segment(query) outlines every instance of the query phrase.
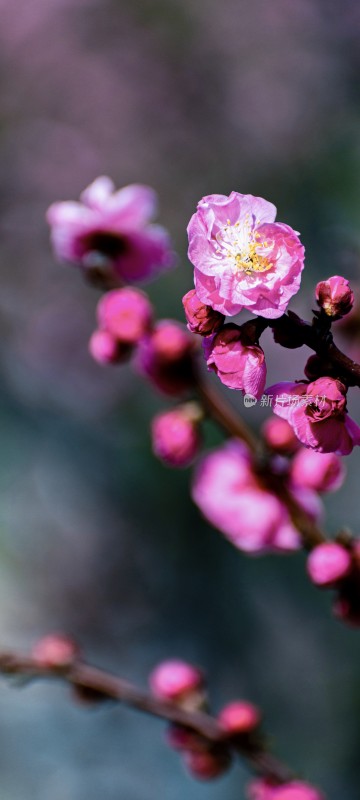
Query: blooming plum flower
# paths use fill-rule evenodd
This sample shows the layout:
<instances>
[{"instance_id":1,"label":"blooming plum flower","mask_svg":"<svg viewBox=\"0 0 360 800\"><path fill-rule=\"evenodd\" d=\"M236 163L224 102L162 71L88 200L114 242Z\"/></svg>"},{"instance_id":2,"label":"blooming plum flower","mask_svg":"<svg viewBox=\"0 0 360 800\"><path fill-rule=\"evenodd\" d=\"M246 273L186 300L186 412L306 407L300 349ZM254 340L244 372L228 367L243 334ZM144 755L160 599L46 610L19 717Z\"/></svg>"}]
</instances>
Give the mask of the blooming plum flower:
<instances>
[{"instance_id":1,"label":"blooming plum flower","mask_svg":"<svg viewBox=\"0 0 360 800\"><path fill-rule=\"evenodd\" d=\"M204 339L203 344L204 352L209 370L215 371L222 383L229 388L236 389L260 399L264 391L266 380L266 366L264 352L260 346L248 343L246 337L239 326L230 324L224 326L218 333Z\"/></svg>"},{"instance_id":2,"label":"blooming plum flower","mask_svg":"<svg viewBox=\"0 0 360 800\"><path fill-rule=\"evenodd\" d=\"M97 316L99 327L107 331L117 340L123 343L134 345L150 330L153 316L151 304L146 294L132 287L127 287L120 289L111 291L104 294L100 300L97 307Z\"/></svg>"},{"instance_id":3,"label":"blooming plum flower","mask_svg":"<svg viewBox=\"0 0 360 800\"><path fill-rule=\"evenodd\" d=\"M327 280L319 282L316 287L316 298L319 306L324 310L326 314L334 320L338 320L350 312L354 304L354 294L348 281L344 278L340 276L333 276Z\"/></svg>"},{"instance_id":4,"label":"blooming plum flower","mask_svg":"<svg viewBox=\"0 0 360 800\"><path fill-rule=\"evenodd\" d=\"M156 212L157 201L155 192L151 188L141 185L130 185L116 191L113 182L107 177L103 176L96 179L80 196L80 202L57 202L50 206L47 213L47 219L51 229L51 239L56 256L61 260L71 262L85 270L98 269L108 271L120 280L127 282L135 282L152 279L160 272L172 266L173 258L169 237L165 229L151 222Z\"/></svg>"},{"instance_id":5,"label":"blooming plum flower","mask_svg":"<svg viewBox=\"0 0 360 800\"><path fill-rule=\"evenodd\" d=\"M189 465L195 457L199 449L201 440L198 423L198 412L195 404L189 403L180 407L159 414L153 419L151 427L153 450L156 455L167 464L174 467L184 467Z\"/></svg>"},{"instance_id":6,"label":"blooming plum flower","mask_svg":"<svg viewBox=\"0 0 360 800\"><path fill-rule=\"evenodd\" d=\"M292 460L290 471L290 476L293 483L301 487L306 487L319 492L335 491L341 487L344 481L346 473L346 469L342 459L334 453L321 453L305 448L300 448Z\"/></svg>"},{"instance_id":7,"label":"blooming plum flower","mask_svg":"<svg viewBox=\"0 0 360 800\"><path fill-rule=\"evenodd\" d=\"M298 438L305 446L321 453L328 453L335 452L341 455L346 455L352 452L354 446L360 444L360 428L349 416L346 412L346 387L338 380L328 377L322 377L311 383L302 382L298 383L285 382L274 385L267 389L267 394L272 397L272 407L275 414L289 422Z\"/></svg>"},{"instance_id":8,"label":"blooming plum flower","mask_svg":"<svg viewBox=\"0 0 360 800\"><path fill-rule=\"evenodd\" d=\"M196 293L200 300L222 314L233 316L245 308L258 315L268 318L277 318L283 314L291 298L299 289L304 260L304 249L296 232L287 224L275 222L276 210L274 205L262 198L233 192L228 196L214 194L202 198L188 226L189 247L188 256L195 268L194 277Z\"/></svg>"},{"instance_id":9,"label":"blooming plum flower","mask_svg":"<svg viewBox=\"0 0 360 800\"><path fill-rule=\"evenodd\" d=\"M188 328L191 332L199 334L203 336L207 336L217 331L223 326L224 320L224 315L212 309L211 306L207 306L198 298L195 290L190 290L182 299Z\"/></svg>"},{"instance_id":10,"label":"blooming plum flower","mask_svg":"<svg viewBox=\"0 0 360 800\"><path fill-rule=\"evenodd\" d=\"M272 550L292 551L299 548L300 544L299 536L290 519L287 509L276 496L262 487L252 469L250 455L244 446L236 442L230 442L204 457L196 470L192 490L192 498L208 521L221 531L237 548L249 553L257 553Z\"/></svg>"}]
</instances>

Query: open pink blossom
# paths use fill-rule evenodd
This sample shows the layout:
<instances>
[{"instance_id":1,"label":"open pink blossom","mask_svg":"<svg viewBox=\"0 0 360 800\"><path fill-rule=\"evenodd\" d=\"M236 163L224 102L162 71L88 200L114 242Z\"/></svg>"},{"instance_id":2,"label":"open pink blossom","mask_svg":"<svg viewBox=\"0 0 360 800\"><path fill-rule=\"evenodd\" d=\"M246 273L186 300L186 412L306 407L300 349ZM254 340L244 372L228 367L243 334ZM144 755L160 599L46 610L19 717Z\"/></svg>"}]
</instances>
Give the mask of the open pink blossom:
<instances>
[{"instance_id":1,"label":"open pink blossom","mask_svg":"<svg viewBox=\"0 0 360 800\"><path fill-rule=\"evenodd\" d=\"M230 388L240 390L244 393L250 394L259 399L262 395L265 387L266 377L266 366L264 352L260 346L247 343L240 327L230 324L224 326L219 332L212 337L205 338L203 344L205 356L209 370L214 370L223 384Z\"/></svg>"},{"instance_id":2,"label":"open pink blossom","mask_svg":"<svg viewBox=\"0 0 360 800\"><path fill-rule=\"evenodd\" d=\"M334 452L340 455L346 455L352 452L354 446L360 444L360 428L349 416L346 412L346 387L338 380L328 377L322 377L311 383L297 383L285 382L274 385L267 389L267 393L272 400L272 406L274 413L288 421L292 427L297 437L304 445L321 453L329 453Z\"/></svg>"},{"instance_id":3,"label":"open pink blossom","mask_svg":"<svg viewBox=\"0 0 360 800\"><path fill-rule=\"evenodd\" d=\"M130 185L116 191L113 183L107 176L98 177L81 195L80 202L57 202L50 206L47 213L47 219L51 229L51 239L56 256L61 260L73 263L85 269L103 269L110 272L125 282L134 282L151 279L160 271L172 267L173 257L168 234L164 228L150 223L156 212L157 201L155 192L150 187L139 185Z\"/></svg>"},{"instance_id":4,"label":"open pink blossom","mask_svg":"<svg viewBox=\"0 0 360 800\"><path fill-rule=\"evenodd\" d=\"M197 295L203 303L228 316L233 316L245 308L258 315L268 318L277 318L283 314L291 298L299 289L304 260L304 248L294 230L286 224L275 222L276 206L262 198L233 192L228 196L212 194L201 199L188 227L189 246L188 255L195 268L194 278Z\"/></svg>"},{"instance_id":5,"label":"open pink blossom","mask_svg":"<svg viewBox=\"0 0 360 800\"><path fill-rule=\"evenodd\" d=\"M195 474L192 490L192 497L208 521L221 531L238 549L251 553L256 553L273 550L292 551L300 546L299 536L290 519L286 508L275 495L261 487L252 469L250 454L242 444L231 442L209 454L202 460Z\"/></svg>"}]
</instances>

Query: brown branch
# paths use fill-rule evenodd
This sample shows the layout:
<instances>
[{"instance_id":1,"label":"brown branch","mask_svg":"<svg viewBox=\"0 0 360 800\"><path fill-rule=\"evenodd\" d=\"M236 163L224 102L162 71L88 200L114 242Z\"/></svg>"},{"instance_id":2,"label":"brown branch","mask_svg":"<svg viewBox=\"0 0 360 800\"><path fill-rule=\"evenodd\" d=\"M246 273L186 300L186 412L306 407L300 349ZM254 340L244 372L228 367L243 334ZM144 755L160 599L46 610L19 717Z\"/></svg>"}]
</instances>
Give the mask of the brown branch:
<instances>
[{"instance_id":1,"label":"brown branch","mask_svg":"<svg viewBox=\"0 0 360 800\"><path fill-rule=\"evenodd\" d=\"M140 711L190 729L210 745L217 745L235 753L245 760L250 768L259 774L270 778L279 784L286 783L294 778L293 772L268 752L260 738L235 737L227 734L214 717L206 713L187 711L172 703L155 698L149 693L118 677L79 660L74 661L71 666L64 668L39 666L31 656L22 656L12 652L0 652L0 673L7 676L18 676L29 680L38 679L59 679L90 696L99 699L117 701Z\"/></svg>"},{"instance_id":2,"label":"brown branch","mask_svg":"<svg viewBox=\"0 0 360 800\"><path fill-rule=\"evenodd\" d=\"M324 312L317 312L311 324L303 320L291 311L278 319L271 321L271 327L274 332L275 340L279 343L288 341L290 345L284 344L284 346L296 347L307 346L317 354L322 361L323 373L340 379L348 386L360 386L360 365L349 358L335 345L330 329L331 321Z\"/></svg>"}]
</instances>

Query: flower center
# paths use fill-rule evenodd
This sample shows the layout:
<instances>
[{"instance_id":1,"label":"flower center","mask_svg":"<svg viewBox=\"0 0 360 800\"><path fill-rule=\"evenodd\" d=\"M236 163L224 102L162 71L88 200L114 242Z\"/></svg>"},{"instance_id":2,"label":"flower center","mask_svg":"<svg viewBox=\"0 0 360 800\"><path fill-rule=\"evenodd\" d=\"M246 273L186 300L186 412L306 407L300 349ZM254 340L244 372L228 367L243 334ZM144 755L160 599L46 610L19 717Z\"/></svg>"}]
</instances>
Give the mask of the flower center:
<instances>
[{"instance_id":1,"label":"flower center","mask_svg":"<svg viewBox=\"0 0 360 800\"><path fill-rule=\"evenodd\" d=\"M250 223L249 215L247 215L244 222L241 227L239 221L232 225L229 219L216 236L218 245L216 252L225 256L232 261L236 269L247 274L255 272L265 272L272 268L273 264L267 256L272 244L266 241L259 241L261 238L260 233L255 231L253 227Z\"/></svg>"}]
</instances>

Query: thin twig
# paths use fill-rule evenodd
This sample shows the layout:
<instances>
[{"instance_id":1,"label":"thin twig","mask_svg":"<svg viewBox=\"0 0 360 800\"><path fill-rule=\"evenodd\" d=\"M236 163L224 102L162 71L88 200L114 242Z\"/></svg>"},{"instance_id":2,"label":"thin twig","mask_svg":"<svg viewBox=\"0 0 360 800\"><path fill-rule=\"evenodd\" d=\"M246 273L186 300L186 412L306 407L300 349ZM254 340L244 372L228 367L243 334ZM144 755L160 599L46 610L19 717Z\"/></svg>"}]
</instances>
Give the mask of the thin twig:
<instances>
[{"instance_id":1,"label":"thin twig","mask_svg":"<svg viewBox=\"0 0 360 800\"><path fill-rule=\"evenodd\" d=\"M72 665L66 668L40 667L31 656L22 656L12 652L0 652L0 673L7 676L17 676L29 679L59 679L76 688L91 693L100 700L109 699L124 704L140 711L192 730L211 745L217 744L234 752L247 762L249 767L259 774L270 778L280 784L290 781L294 776L291 770L268 752L261 740L235 737L227 734L214 717L206 713L195 711L187 711L175 704L155 698L149 693L110 673L92 666L80 660L76 660Z\"/></svg>"}]
</instances>

